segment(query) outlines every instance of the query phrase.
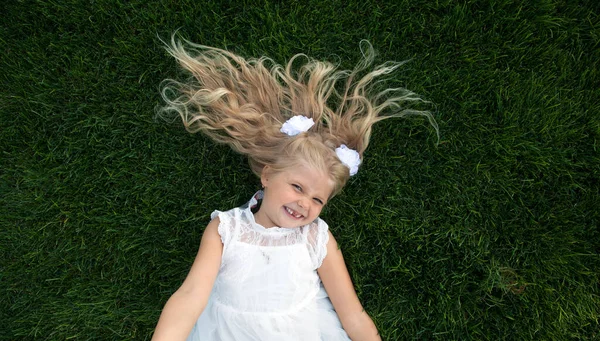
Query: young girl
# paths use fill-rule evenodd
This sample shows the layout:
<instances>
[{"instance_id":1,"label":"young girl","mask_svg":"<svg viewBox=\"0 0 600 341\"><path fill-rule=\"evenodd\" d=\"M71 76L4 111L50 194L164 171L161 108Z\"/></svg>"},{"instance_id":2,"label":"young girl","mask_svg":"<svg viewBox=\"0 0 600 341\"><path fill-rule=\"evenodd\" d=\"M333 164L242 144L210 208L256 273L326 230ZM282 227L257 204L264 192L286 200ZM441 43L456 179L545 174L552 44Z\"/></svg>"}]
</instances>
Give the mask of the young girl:
<instances>
[{"instance_id":1,"label":"young girl","mask_svg":"<svg viewBox=\"0 0 600 341\"><path fill-rule=\"evenodd\" d=\"M214 211L204 232L196 258L186 279L165 305L154 334L155 340L380 340L376 327L359 302L341 253L327 225L319 216L323 208L358 170L363 153L368 146L372 125L382 119L409 114L424 114L437 129L430 113L402 109L402 104L420 99L405 89L387 89L373 94L373 80L398 68L400 63L386 63L359 77L372 64L374 52L369 43L364 44L363 59L352 72L338 70L331 64L310 59L304 55L296 55L283 67L266 58L247 60L228 51L189 43L183 44L172 39L167 49L192 76L186 83L168 80L163 84L162 95L167 104L160 112L179 114L189 132L201 132L247 156L252 170L261 180L263 190L256 193L246 205L226 211ZM387 109L397 110L386 115L380 115Z\"/></svg>"}]
</instances>

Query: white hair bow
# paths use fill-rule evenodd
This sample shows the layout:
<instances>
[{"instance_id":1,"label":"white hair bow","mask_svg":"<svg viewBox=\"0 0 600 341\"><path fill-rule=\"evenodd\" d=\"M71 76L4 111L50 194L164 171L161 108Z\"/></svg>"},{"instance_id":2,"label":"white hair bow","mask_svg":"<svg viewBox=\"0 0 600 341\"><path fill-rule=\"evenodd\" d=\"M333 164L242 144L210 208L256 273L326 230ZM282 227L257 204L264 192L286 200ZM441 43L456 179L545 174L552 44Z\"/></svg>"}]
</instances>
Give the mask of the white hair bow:
<instances>
[{"instance_id":1,"label":"white hair bow","mask_svg":"<svg viewBox=\"0 0 600 341\"><path fill-rule=\"evenodd\" d=\"M358 170L359 165L361 164L360 155L356 150L348 148L345 144L343 144L335 150L337 156L343 164L349 168L350 176L352 176L356 174Z\"/></svg>"},{"instance_id":2,"label":"white hair bow","mask_svg":"<svg viewBox=\"0 0 600 341\"><path fill-rule=\"evenodd\" d=\"M305 116L300 115L296 115L287 120L282 126L280 130L281 132L286 134L289 136L294 136L307 131L314 125L313 119Z\"/></svg>"}]
</instances>

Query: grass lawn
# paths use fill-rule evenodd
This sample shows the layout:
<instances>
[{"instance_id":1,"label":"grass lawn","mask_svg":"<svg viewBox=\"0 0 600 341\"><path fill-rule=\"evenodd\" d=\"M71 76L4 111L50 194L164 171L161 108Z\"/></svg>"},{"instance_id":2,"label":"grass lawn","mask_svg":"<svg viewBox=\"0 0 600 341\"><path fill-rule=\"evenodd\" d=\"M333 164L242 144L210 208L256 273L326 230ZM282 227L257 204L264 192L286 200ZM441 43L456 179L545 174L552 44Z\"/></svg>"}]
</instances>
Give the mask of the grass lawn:
<instances>
[{"instance_id":1,"label":"grass lawn","mask_svg":"<svg viewBox=\"0 0 600 341\"><path fill-rule=\"evenodd\" d=\"M228 209L243 204L260 186L243 157L201 136L187 134L180 123L155 120L160 80L184 76L159 42L177 31L191 41L228 49L247 57L266 55L281 63L300 52L350 68L360 59L359 40L367 38L378 52L377 62L410 60L387 85L408 87L429 101L441 131L440 144L426 120L415 118L389 120L377 126L360 172L321 214L340 243L361 301L374 320L384 340L600 340L600 213L600 7L596 1L389 1L283 1L13 0L0 3L0 340L149 340L163 305L187 274L212 209Z\"/></svg>"}]
</instances>

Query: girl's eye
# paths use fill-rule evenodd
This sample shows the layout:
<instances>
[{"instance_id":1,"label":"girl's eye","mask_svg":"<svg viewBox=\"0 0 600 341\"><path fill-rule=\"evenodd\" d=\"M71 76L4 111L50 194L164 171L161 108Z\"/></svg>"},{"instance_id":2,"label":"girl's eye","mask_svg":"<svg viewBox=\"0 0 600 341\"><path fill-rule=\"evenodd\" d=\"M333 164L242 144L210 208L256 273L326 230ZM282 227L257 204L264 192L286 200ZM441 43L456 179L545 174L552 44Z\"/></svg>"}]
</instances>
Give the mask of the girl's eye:
<instances>
[{"instance_id":1,"label":"girl's eye","mask_svg":"<svg viewBox=\"0 0 600 341\"><path fill-rule=\"evenodd\" d=\"M323 201L317 198L314 198L315 201L321 205L323 205Z\"/></svg>"},{"instance_id":2,"label":"girl's eye","mask_svg":"<svg viewBox=\"0 0 600 341\"><path fill-rule=\"evenodd\" d=\"M302 189L299 185L295 184L292 184L292 185L297 191L301 191Z\"/></svg>"}]
</instances>

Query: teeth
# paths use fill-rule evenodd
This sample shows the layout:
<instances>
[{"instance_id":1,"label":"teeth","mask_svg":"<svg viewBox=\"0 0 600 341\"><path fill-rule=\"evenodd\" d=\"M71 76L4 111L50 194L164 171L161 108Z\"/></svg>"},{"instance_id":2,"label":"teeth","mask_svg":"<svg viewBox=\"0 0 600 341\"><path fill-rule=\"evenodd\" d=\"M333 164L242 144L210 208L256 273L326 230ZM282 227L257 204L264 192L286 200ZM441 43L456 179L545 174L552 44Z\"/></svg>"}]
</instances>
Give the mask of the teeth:
<instances>
[{"instance_id":1,"label":"teeth","mask_svg":"<svg viewBox=\"0 0 600 341\"><path fill-rule=\"evenodd\" d=\"M294 210L293 212L290 208L286 207L285 208L288 213L296 218L300 218L303 216L299 214L294 214Z\"/></svg>"}]
</instances>

